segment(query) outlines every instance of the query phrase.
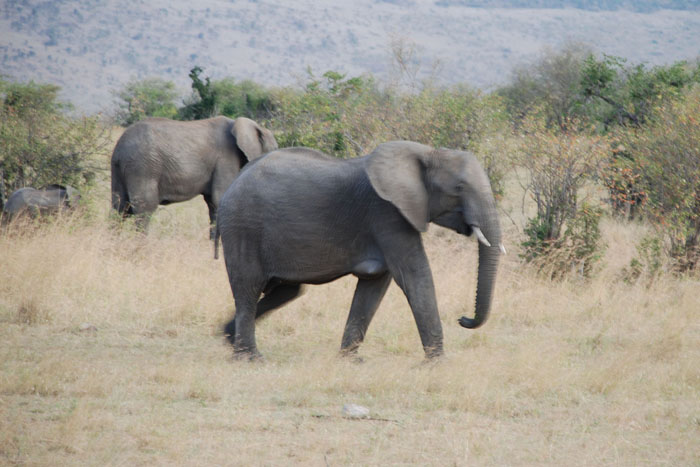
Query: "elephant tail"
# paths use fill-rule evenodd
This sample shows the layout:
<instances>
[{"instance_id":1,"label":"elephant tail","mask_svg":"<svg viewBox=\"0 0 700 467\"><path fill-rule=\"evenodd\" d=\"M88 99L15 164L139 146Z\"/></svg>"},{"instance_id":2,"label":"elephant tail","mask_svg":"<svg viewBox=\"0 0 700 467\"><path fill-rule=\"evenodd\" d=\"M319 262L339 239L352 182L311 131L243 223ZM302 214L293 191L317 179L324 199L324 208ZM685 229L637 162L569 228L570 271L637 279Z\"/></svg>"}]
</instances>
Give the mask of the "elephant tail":
<instances>
[{"instance_id":1,"label":"elephant tail","mask_svg":"<svg viewBox=\"0 0 700 467\"><path fill-rule=\"evenodd\" d=\"M125 181L121 170L118 161L113 158L111 166L111 180L112 202L112 207L118 212L123 215L128 214L129 204L129 199Z\"/></svg>"},{"instance_id":2,"label":"elephant tail","mask_svg":"<svg viewBox=\"0 0 700 467\"><path fill-rule=\"evenodd\" d=\"M214 259L218 261L219 253L218 255L219 246L219 242L221 234L220 233L219 225L218 220L215 225L214 246Z\"/></svg>"}]
</instances>

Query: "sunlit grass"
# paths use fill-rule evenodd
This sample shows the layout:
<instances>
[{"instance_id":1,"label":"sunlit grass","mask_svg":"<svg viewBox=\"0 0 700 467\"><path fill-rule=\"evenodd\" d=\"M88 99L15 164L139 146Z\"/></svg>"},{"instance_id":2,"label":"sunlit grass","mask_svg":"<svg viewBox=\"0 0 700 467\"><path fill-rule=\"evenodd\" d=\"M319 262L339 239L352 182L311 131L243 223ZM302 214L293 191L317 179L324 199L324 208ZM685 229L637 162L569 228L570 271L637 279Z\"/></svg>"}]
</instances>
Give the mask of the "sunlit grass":
<instances>
[{"instance_id":1,"label":"sunlit grass","mask_svg":"<svg viewBox=\"0 0 700 467\"><path fill-rule=\"evenodd\" d=\"M25 232L15 226L0 238L0 464L81 465L129 464L304 465L536 465L696 465L700 460L700 319L700 281L665 274L653 281L623 282L620 274L635 254L635 246L648 228L607 219L601 227L607 248L599 270L591 280L544 281L517 259L518 230L504 219L509 253L502 262L492 316L484 327L470 332L456 324L460 316L473 313L476 264L476 243L434 226L424 238L432 265L445 336L446 357L441 362L425 365L415 324L403 294L392 284L361 347L362 365L338 358L337 354L355 283L352 277L308 289L302 297L258 324L257 336L264 363L234 362L220 330L234 310L223 261L213 261L205 203L200 199L159 209L145 237L108 219L108 194L103 187L94 191L89 214L68 215ZM343 420L340 409L348 402L370 407L372 420Z\"/></svg>"}]
</instances>

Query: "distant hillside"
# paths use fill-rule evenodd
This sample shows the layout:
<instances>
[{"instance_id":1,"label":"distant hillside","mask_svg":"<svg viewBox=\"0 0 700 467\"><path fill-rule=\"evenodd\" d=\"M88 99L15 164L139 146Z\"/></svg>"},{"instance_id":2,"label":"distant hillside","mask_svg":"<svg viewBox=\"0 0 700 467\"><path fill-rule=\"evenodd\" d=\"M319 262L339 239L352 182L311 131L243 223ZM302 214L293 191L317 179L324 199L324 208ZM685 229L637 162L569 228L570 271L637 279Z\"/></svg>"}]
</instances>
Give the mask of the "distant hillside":
<instances>
[{"instance_id":1,"label":"distant hillside","mask_svg":"<svg viewBox=\"0 0 700 467\"><path fill-rule=\"evenodd\" d=\"M685 10L695 11L700 10L700 3L696 0L438 0L435 5L444 6L455 6L489 8L545 8L549 9L564 8L575 8L590 11L608 11L625 10L641 12L651 12L664 9Z\"/></svg>"},{"instance_id":2,"label":"distant hillside","mask_svg":"<svg viewBox=\"0 0 700 467\"><path fill-rule=\"evenodd\" d=\"M586 42L601 52L628 58L631 62L667 63L700 55L700 12L695 1L628 2L559 0L540 1L392 0L319 1L311 0L276 1L266 0L200 0L193 2L158 0L135 2L123 0L6 0L0 7L0 73L16 79L31 79L59 84L64 90L64 96L85 111L110 110L115 103L111 93L130 79L157 76L175 81L184 94L189 90L188 72L195 64L204 67L204 75L217 79L228 76L238 79L250 78L268 85L286 85L300 80L309 66L318 74L330 69L355 75L369 73L385 78L391 74L390 43L397 40L416 44L422 64L419 75L425 76L434 70L431 64L439 62L435 77L442 83L464 82L487 89L504 82L513 65L533 60L546 46L555 48L570 40ZM566 7L587 3L603 10L635 4L688 9L644 13L637 11L591 11ZM525 5L548 8L520 8Z\"/></svg>"}]
</instances>

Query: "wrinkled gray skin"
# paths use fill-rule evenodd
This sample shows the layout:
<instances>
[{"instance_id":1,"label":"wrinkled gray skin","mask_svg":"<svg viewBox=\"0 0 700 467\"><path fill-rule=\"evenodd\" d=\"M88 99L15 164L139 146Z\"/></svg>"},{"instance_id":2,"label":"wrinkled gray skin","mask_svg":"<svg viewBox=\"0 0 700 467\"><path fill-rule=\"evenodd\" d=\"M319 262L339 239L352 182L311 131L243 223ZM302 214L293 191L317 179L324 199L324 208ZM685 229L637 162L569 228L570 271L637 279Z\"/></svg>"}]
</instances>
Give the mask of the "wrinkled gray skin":
<instances>
[{"instance_id":1,"label":"wrinkled gray skin","mask_svg":"<svg viewBox=\"0 0 700 467\"><path fill-rule=\"evenodd\" d=\"M23 214L28 214L35 217L41 214L47 214L54 213L62 209L73 207L79 201L80 196L77 190L70 186L54 185L50 185L42 189L35 189L30 187L22 188L12 193L9 197L3 209L3 221L7 222Z\"/></svg>"},{"instance_id":2,"label":"wrinkled gray skin","mask_svg":"<svg viewBox=\"0 0 700 467\"><path fill-rule=\"evenodd\" d=\"M275 151L249 165L225 193L219 209L217 236L222 238L226 267L236 306L235 318L225 328L237 356L254 358L259 355L255 339L255 319L299 296L302 284L322 284L348 274L356 275L358 281L341 344L341 353L354 355L391 280L395 280L406 296L412 310L426 356L435 357L443 354L443 334L437 308L433 280L421 237L430 221L466 235L478 232L484 236L480 242L475 318L462 317L459 321L463 327L475 328L483 324L488 317L502 244L498 215L488 177L472 153L434 148L412 142L398 141L379 145L369 156L341 161L306 148L289 148Z\"/></svg>"},{"instance_id":3,"label":"wrinkled gray skin","mask_svg":"<svg viewBox=\"0 0 700 467\"><path fill-rule=\"evenodd\" d=\"M148 119L136 123L127 128L115 146L111 161L113 207L124 216L137 215L141 227L145 229L150 215L161 205L185 201L202 194L207 204L212 225L216 219L216 213L221 197L245 164L278 147L273 134L250 119L241 117L234 120L224 117L216 117L209 119L185 122L159 118Z\"/></svg>"}]
</instances>

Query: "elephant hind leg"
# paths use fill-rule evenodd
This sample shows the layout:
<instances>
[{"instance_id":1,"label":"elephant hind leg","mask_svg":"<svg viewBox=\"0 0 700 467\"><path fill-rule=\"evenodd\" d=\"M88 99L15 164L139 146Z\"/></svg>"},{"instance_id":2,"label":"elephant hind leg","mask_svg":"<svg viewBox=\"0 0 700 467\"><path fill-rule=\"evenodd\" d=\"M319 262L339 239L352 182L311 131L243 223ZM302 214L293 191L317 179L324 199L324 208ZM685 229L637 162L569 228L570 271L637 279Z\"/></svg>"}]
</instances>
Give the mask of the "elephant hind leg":
<instances>
[{"instance_id":1,"label":"elephant hind leg","mask_svg":"<svg viewBox=\"0 0 700 467\"><path fill-rule=\"evenodd\" d=\"M346 324L341 345L341 353L345 355L354 355L364 338L369 325L380 303L386 292L391 281L391 276L388 272L376 278L370 279L359 279L356 288L348 318Z\"/></svg>"},{"instance_id":2,"label":"elephant hind leg","mask_svg":"<svg viewBox=\"0 0 700 467\"><path fill-rule=\"evenodd\" d=\"M272 289L266 292L262 299L258 302L256 312L256 320L260 319L266 314L297 298L304 292L301 284L287 284L283 283L277 285Z\"/></svg>"},{"instance_id":3,"label":"elephant hind leg","mask_svg":"<svg viewBox=\"0 0 700 467\"><path fill-rule=\"evenodd\" d=\"M159 198L158 185L157 181L140 178L133 178L129 180L127 188L127 197L129 204L127 209L129 214L136 216L136 224L138 229L145 232L150 221L150 217L157 208L159 204Z\"/></svg>"},{"instance_id":4,"label":"elephant hind leg","mask_svg":"<svg viewBox=\"0 0 700 467\"><path fill-rule=\"evenodd\" d=\"M299 297L303 292L302 284L278 284L266 291L264 297L257 302L255 317L256 321L268 313ZM235 347L236 335L236 317L227 323L224 329L224 334L232 345Z\"/></svg>"},{"instance_id":5,"label":"elephant hind leg","mask_svg":"<svg viewBox=\"0 0 700 467\"><path fill-rule=\"evenodd\" d=\"M217 202L215 202L212 196L204 193L204 199L207 205L210 219L210 240L215 240L215 226L217 218Z\"/></svg>"}]
</instances>

